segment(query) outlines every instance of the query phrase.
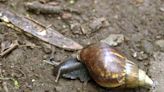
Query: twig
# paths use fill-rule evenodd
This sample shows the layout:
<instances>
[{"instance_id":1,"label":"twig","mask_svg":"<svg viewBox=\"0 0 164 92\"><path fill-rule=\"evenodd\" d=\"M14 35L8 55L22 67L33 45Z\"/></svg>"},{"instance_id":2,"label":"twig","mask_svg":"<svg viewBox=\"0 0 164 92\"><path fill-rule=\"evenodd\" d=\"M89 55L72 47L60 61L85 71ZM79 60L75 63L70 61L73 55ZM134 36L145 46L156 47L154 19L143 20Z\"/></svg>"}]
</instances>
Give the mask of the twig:
<instances>
[{"instance_id":1,"label":"twig","mask_svg":"<svg viewBox=\"0 0 164 92\"><path fill-rule=\"evenodd\" d=\"M42 61L48 64L56 66L60 64L60 62L51 61L47 60L44 60Z\"/></svg>"},{"instance_id":2,"label":"twig","mask_svg":"<svg viewBox=\"0 0 164 92\"><path fill-rule=\"evenodd\" d=\"M38 21L33 19L34 18L31 18L26 16L24 17L30 20L35 23L44 28L47 28L45 26Z\"/></svg>"},{"instance_id":3,"label":"twig","mask_svg":"<svg viewBox=\"0 0 164 92\"><path fill-rule=\"evenodd\" d=\"M43 13L49 13L53 14L54 13L58 14L62 12L62 8L59 6L52 6L45 4L39 3L41 2L33 1L35 2L31 2L25 3L25 6L29 9L27 10L31 10Z\"/></svg>"},{"instance_id":4,"label":"twig","mask_svg":"<svg viewBox=\"0 0 164 92\"><path fill-rule=\"evenodd\" d=\"M11 78L0 77L0 80L10 80Z\"/></svg>"},{"instance_id":5,"label":"twig","mask_svg":"<svg viewBox=\"0 0 164 92\"><path fill-rule=\"evenodd\" d=\"M79 14L81 13L77 10L64 7L59 6L55 6L48 4L43 4L39 2L35 1L33 2L29 2L24 5L28 8L28 10L38 11L37 12L44 13L48 14L46 13L53 14L59 14L63 12L63 11L67 11L72 12L78 14Z\"/></svg>"},{"instance_id":6,"label":"twig","mask_svg":"<svg viewBox=\"0 0 164 92\"><path fill-rule=\"evenodd\" d=\"M27 17L27 19L32 21L33 22L46 29L50 28L52 25L53 24L45 25L45 26L41 23L39 21L35 20L32 18L25 16L26 19Z\"/></svg>"},{"instance_id":7,"label":"twig","mask_svg":"<svg viewBox=\"0 0 164 92\"><path fill-rule=\"evenodd\" d=\"M21 45L17 46L21 48L23 47L27 47L34 48L40 48L40 46L27 45Z\"/></svg>"},{"instance_id":8,"label":"twig","mask_svg":"<svg viewBox=\"0 0 164 92\"><path fill-rule=\"evenodd\" d=\"M20 70L19 67L16 66L11 69L14 69L22 74L25 79L26 79L26 75L21 68Z\"/></svg>"},{"instance_id":9,"label":"twig","mask_svg":"<svg viewBox=\"0 0 164 92\"><path fill-rule=\"evenodd\" d=\"M7 85L6 81L5 83L4 81L2 84L5 91L5 92L9 92Z\"/></svg>"},{"instance_id":10,"label":"twig","mask_svg":"<svg viewBox=\"0 0 164 92\"><path fill-rule=\"evenodd\" d=\"M1 54L0 52L0 57L2 57L9 53L13 50L17 48L19 44L18 43L17 41L12 45L13 46L3 52Z\"/></svg>"},{"instance_id":11,"label":"twig","mask_svg":"<svg viewBox=\"0 0 164 92\"><path fill-rule=\"evenodd\" d=\"M13 78L0 77L0 80L7 81L8 80L12 80L14 82L14 86L17 88L21 87L20 86L18 82L18 81Z\"/></svg>"}]
</instances>

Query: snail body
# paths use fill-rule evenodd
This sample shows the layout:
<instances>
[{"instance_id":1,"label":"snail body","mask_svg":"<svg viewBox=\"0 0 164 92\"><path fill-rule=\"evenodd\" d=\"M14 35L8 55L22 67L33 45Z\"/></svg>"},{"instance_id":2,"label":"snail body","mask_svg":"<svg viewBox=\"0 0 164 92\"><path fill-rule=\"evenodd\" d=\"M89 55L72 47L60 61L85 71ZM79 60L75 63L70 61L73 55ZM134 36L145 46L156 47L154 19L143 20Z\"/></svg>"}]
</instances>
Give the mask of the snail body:
<instances>
[{"instance_id":1,"label":"snail body","mask_svg":"<svg viewBox=\"0 0 164 92\"><path fill-rule=\"evenodd\" d=\"M109 88L122 87L127 87L131 88L138 87L140 86L149 88L150 87L153 85L153 81L148 77L144 71L138 68L136 64L129 60L122 54L112 47L111 48L108 44L101 42L99 43L97 43L89 45L82 49L79 53L77 58L79 61L80 62L85 65L90 75L96 83L103 87ZM75 63L72 63L72 67L73 66L75 66ZM66 66L67 66L66 64L62 64ZM67 67L67 69L68 71L69 67ZM72 71L74 69L71 67ZM58 69L61 70L63 69L59 69L59 66ZM69 65L70 67L70 63ZM77 67L76 68L77 70Z\"/></svg>"}]
</instances>

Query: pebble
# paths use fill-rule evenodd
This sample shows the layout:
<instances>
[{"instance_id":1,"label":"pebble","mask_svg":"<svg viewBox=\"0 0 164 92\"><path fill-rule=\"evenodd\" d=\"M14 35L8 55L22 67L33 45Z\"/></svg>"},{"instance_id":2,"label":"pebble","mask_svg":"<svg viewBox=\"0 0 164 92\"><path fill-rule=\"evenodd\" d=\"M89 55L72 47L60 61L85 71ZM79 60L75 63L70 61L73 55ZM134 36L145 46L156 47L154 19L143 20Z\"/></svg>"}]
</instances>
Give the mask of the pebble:
<instances>
[{"instance_id":1,"label":"pebble","mask_svg":"<svg viewBox=\"0 0 164 92\"><path fill-rule=\"evenodd\" d=\"M160 11L164 12L164 7L160 7Z\"/></svg>"},{"instance_id":2,"label":"pebble","mask_svg":"<svg viewBox=\"0 0 164 92\"><path fill-rule=\"evenodd\" d=\"M138 3L143 3L145 1L143 0L135 0L137 4Z\"/></svg>"},{"instance_id":3,"label":"pebble","mask_svg":"<svg viewBox=\"0 0 164 92\"><path fill-rule=\"evenodd\" d=\"M70 5L71 4L74 4L75 2L75 0L69 0Z\"/></svg>"},{"instance_id":4,"label":"pebble","mask_svg":"<svg viewBox=\"0 0 164 92\"><path fill-rule=\"evenodd\" d=\"M103 42L104 42L112 46L116 46L122 43L123 41L124 43L124 38L125 38L123 34L110 34L108 37L100 41Z\"/></svg>"},{"instance_id":5,"label":"pebble","mask_svg":"<svg viewBox=\"0 0 164 92\"><path fill-rule=\"evenodd\" d=\"M43 48L42 49L46 54L50 54L52 52L51 45L46 43L42 43Z\"/></svg>"},{"instance_id":6,"label":"pebble","mask_svg":"<svg viewBox=\"0 0 164 92\"><path fill-rule=\"evenodd\" d=\"M81 28L81 24L79 23L72 23L70 26L71 30L73 34L77 34L81 35L82 33Z\"/></svg>"},{"instance_id":7,"label":"pebble","mask_svg":"<svg viewBox=\"0 0 164 92\"><path fill-rule=\"evenodd\" d=\"M99 18L96 18L92 20L89 24L89 27L94 31L96 31L103 27L110 25L109 24L107 20L103 17Z\"/></svg>"},{"instance_id":8,"label":"pebble","mask_svg":"<svg viewBox=\"0 0 164 92\"><path fill-rule=\"evenodd\" d=\"M145 52L152 55L154 51L154 47L152 43L147 40L142 40L141 44Z\"/></svg>"},{"instance_id":9,"label":"pebble","mask_svg":"<svg viewBox=\"0 0 164 92\"><path fill-rule=\"evenodd\" d=\"M72 14L68 12L63 12L62 17L64 19L70 19L72 16Z\"/></svg>"},{"instance_id":10,"label":"pebble","mask_svg":"<svg viewBox=\"0 0 164 92\"><path fill-rule=\"evenodd\" d=\"M141 61L147 59L148 59L148 55L146 54L142 51L138 53L137 58L137 59Z\"/></svg>"},{"instance_id":11,"label":"pebble","mask_svg":"<svg viewBox=\"0 0 164 92\"><path fill-rule=\"evenodd\" d=\"M143 34L139 33L135 34L132 34L131 39L132 41L136 42L140 42L143 38L144 37Z\"/></svg>"},{"instance_id":12,"label":"pebble","mask_svg":"<svg viewBox=\"0 0 164 92\"><path fill-rule=\"evenodd\" d=\"M33 82L35 82L35 79L30 80Z\"/></svg>"},{"instance_id":13,"label":"pebble","mask_svg":"<svg viewBox=\"0 0 164 92\"><path fill-rule=\"evenodd\" d=\"M12 42L8 40L6 41L1 42L1 52L5 51L5 50L10 48L12 44Z\"/></svg>"},{"instance_id":14,"label":"pebble","mask_svg":"<svg viewBox=\"0 0 164 92\"><path fill-rule=\"evenodd\" d=\"M161 51L164 51L164 40L162 38L161 40L157 40L155 43L156 45L160 47Z\"/></svg>"}]
</instances>

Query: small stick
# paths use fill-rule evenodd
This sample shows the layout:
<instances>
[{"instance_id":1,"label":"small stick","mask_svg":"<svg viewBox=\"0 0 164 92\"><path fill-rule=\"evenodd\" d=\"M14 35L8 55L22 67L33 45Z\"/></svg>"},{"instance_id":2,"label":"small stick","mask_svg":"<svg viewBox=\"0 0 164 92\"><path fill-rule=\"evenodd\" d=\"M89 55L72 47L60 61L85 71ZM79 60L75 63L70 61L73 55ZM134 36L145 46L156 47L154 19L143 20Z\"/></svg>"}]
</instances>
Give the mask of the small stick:
<instances>
[{"instance_id":1,"label":"small stick","mask_svg":"<svg viewBox=\"0 0 164 92\"><path fill-rule=\"evenodd\" d=\"M17 48L19 44L18 44L17 40L13 45L13 46L1 53L0 52L0 57L4 57L5 55L9 53L13 50Z\"/></svg>"},{"instance_id":2,"label":"small stick","mask_svg":"<svg viewBox=\"0 0 164 92\"><path fill-rule=\"evenodd\" d=\"M62 12L62 7L58 6L51 6L47 4L43 4L39 2L35 1L33 2L29 2L24 5L29 9L27 10L32 10L43 13L52 13L50 14L54 13L58 13L57 14Z\"/></svg>"},{"instance_id":3,"label":"small stick","mask_svg":"<svg viewBox=\"0 0 164 92\"><path fill-rule=\"evenodd\" d=\"M25 16L26 19L27 17L27 19L32 21L33 22L46 29L50 28L52 25L52 24L47 25L45 26L41 23L39 21L35 20L32 18Z\"/></svg>"},{"instance_id":4,"label":"small stick","mask_svg":"<svg viewBox=\"0 0 164 92\"><path fill-rule=\"evenodd\" d=\"M42 61L48 64L56 66L60 64L60 62L50 61L44 60Z\"/></svg>"},{"instance_id":5,"label":"small stick","mask_svg":"<svg viewBox=\"0 0 164 92\"><path fill-rule=\"evenodd\" d=\"M48 63L48 64L56 66L60 64L59 62L54 62L56 61L51 62L46 60L43 60L43 62ZM57 72L57 75L55 81L57 83L61 74L61 69L59 68Z\"/></svg>"},{"instance_id":6,"label":"small stick","mask_svg":"<svg viewBox=\"0 0 164 92\"><path fill-rule=\"evenodd\" d=\"M12 78L8 78L0 77L0 80L10 80Z\"/></svg>"},{"instance_id":7,"label":"small stick","mask_svg":"<svg viewBox=\"0 0 164 92\"><path fill-rule=\"evenodd\" d=\"M28 9L29 10L38 11L36 12L44 13L48 14L46 13L53 14L59 14L63 12L64 11L72 12L78 14L79 14L81 13L77 10L64 7L60 6L55 6L48 4L43 4L37 1L35 1L31 2L25 3L25 5Z\"/></svg>"},{"instance_id":8,"label":"small stick","mask_svg":"<svg viewBox=\"0 0 164 92\"><path fill-rule=\"evenodd\" d=\"M9 92L8 87L7 89L7 84L8 83L4 82L2 84L5 91L5 92Z\"/></svg>"},{"instance_id":9,"label":"small stick","mask_svg":"<svg viewBox=\"0 0 164 92\"><path fill-rule=\"evenodd\" d=\"M40 46L36 46L30 45L19 45L19 47L27 47L36 48L40 48Z\"/></svg>"},{"instance_id":10,"label":"small stick","mask_svg":"<svg viewBox=\"0 0 164 92\"><path fill-rule=\"evenodd\" d=\"M45 26L38 21L33 19L34 18L31 18L26 16L24 17L30 20L35 23L44 28L47 28Z\"/></svg>"}]
</instances>

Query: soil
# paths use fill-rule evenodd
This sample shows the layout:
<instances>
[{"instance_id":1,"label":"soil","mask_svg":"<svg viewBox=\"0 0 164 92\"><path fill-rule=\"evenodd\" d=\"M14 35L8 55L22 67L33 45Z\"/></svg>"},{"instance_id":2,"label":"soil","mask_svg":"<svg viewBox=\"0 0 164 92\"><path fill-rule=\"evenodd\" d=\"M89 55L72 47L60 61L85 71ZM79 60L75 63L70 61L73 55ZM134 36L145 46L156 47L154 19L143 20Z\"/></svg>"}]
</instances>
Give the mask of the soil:
<instances>
[{"instance_id":1,"label":"soil","mask_svg":"<svg viewBox=\"0 0 164 92\"><path fill-rule=\"evenodd\" d=\"M84 46L91 43L97 42L107 37L111 34L120 34L124 35L125 39L122 43L117 46L127 57L138 65L141 69L145 70L148 75L152 78L155 83L155 86L149 90L144 88L128 89L106 89L99 86L92 80L87 83L83 83L78 80L72 80L61 78L58 83L55 83L55 77L53 71L54 67L42 61L53 57L55 61L61 62L70 56L73 56L77 53L74 51L69 51L59 48L55 47L43 42L38 39L31 37L25 35L7 27L3 25L0 25L0 43L7 41L11 41L18 40L20 44L31 44L35 47L22 46L17 48L10 53L4 57L0 58L0 76L3 78L0 78L0 92L163 92L164 88L164 77L164 54L163 50L164 46L162 42L155 43L159 40L164 40L164 0L58 0L52 1L56 3L57 1L61 6L78 10L81 14L66 12L63 14L48 14L34 13L30 12L24 7L24 3L29 2L34 0L0 0L0 8L4 8L25 16L30 16L34 19L42 23L46 26L51 25L57 30L65 36L70 38L74 40ZM84 30L81 31L80 24ZM49 1L47 0L41 0L44 1ZM2 50L1 46L0 50Z\"/></svg>"}]
</instances>

